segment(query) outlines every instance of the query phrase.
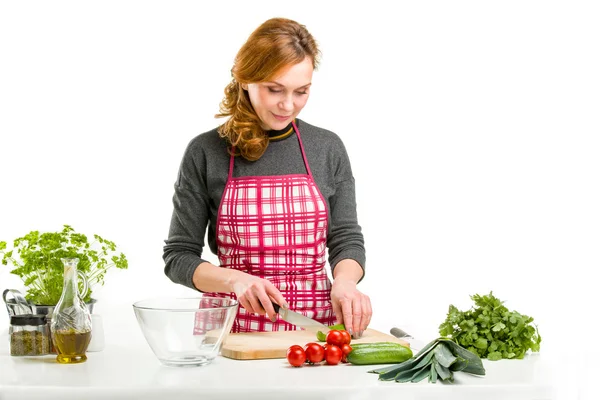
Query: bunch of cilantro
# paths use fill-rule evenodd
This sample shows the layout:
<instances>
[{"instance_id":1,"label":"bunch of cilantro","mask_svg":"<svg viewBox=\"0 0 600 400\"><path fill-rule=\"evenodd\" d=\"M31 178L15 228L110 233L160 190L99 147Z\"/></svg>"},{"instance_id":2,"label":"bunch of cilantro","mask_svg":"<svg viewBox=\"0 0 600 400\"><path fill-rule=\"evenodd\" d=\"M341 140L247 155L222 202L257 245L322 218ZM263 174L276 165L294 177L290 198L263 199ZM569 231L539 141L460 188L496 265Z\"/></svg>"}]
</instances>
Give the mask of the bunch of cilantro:
<instances>
[{"instance_id":1,"label":"bunch of cilantro","mask_svg":"<svg viewBox=\"0 0 600 400\"><path fill-rule=\"evenodd\" d=\"M454 306L450 305L446 320L438 327L440 335L450 338L461 346L483 358L491 360L510 359L522 359L530 348L534 352L539 352L541 340L537 327L532 324L533 318L508 309L491 293L483 296L477 294L470 296L476 305L469 310L464 312L459 310Z\"/></svg>"}]
</instances>

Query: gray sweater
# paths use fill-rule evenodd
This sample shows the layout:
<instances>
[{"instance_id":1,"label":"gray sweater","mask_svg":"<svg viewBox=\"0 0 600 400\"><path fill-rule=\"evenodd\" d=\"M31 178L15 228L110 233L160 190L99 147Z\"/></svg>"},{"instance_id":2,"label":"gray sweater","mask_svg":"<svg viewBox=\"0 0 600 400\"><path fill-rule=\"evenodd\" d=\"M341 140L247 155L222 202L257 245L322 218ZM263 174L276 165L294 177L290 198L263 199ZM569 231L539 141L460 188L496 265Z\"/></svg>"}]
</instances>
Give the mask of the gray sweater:
<instances>
[{"instance_id":1,"label":"gray sweater","mask_svg":"<svg viewBox=\"0 0 600 400\"><path fill-rule=\"evenodd\" d=\"M195 269L203 261L202 256L206 236L210 250L217 255L215 227L218 208L228 175L230 157L227 151L225 139L220 138L216 128L193 138L186 148L174 187L173 210L168 239L164 248L165 274L174 282L195 289L192 278ZM315 181L326 201L329 217L327 244L328 260L333 270L338 262L344 259L355 259L364 270L366 261L363 234L357 221L354 180L348 155L340 138L333 132L313 126L296 118L308 162ZM233 177L296 174L307 174L295 131L287 136L281 134L290 131L286 128L281 131L272 131L268 134L273 138L262 157L256 161L249 161L239 157L235 157ZM285 136L277 141L276 136Z\"/></svg>"}]
</instances>

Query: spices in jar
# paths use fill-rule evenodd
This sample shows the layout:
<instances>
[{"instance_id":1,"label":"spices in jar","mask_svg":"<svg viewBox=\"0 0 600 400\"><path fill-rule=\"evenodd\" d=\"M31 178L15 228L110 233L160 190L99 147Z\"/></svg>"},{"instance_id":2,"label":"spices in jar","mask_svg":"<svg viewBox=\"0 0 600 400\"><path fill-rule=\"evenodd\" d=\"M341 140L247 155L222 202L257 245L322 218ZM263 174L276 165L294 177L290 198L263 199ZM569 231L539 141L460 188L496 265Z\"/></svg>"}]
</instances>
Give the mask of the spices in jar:
<instances>
[{"instance_id":1,"label":"spices in jar","mask_svg":"<svg viewBox=\"0 0 600 400\"><path fill-rule=\"evenodd\" d=\"M22 315L13 315L10 319L9 335L10 339L10 352L11 356L37 356L50 354L51 350L51 344L50 331L48 327L45 314L24 314Z\"/></svg>"}]
</instances>

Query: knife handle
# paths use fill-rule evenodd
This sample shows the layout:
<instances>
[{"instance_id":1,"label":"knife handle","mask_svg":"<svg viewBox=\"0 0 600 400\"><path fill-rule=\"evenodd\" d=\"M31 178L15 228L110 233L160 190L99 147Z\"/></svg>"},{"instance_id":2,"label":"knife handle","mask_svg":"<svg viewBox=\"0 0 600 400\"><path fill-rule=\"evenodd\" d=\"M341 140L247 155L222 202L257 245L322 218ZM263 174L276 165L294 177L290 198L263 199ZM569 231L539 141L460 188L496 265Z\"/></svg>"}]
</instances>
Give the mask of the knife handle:
<instances>
[{"instance_id":1,"label":"knife handle","mask_svg":"<svg viewBox=\"0 0 600 400\"><path fill-rule=\"evenodd\" d=\"M401 329L396 327L393 327L390 331L391 334L398 338L413 338L410 335Z\"/></svg>"},{"instance_id":2,"label":"knife handle","mask_svg":"<svg viewBox=\"0 0 600 400\"><path fill-rule=\"evenodd\" d=\"M279 305L273 302L272 303L273 307L276 313L279 313L280 307Z\"/></svg>"}]
</instances>

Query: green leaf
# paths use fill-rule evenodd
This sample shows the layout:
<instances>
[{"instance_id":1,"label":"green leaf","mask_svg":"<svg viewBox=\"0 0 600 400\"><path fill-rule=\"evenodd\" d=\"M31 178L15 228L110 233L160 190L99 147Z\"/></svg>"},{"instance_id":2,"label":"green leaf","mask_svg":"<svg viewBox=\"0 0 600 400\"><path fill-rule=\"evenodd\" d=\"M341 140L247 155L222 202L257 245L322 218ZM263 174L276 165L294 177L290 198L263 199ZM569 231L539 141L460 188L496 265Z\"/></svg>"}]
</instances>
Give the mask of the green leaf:
<instances>
[{"instance_id":1,"label":"green leaf","mask_svg":"<svg viewBox=\"0 0 600 400\"><path fill-rule=\"evenodd\" d=\"M105 244L105 252L98 252L103 245L96 241L93 246L89 243L86 235L78 233L69 225L63 225L62 231L56 232L47 232L31 231L25 235L14 239L12 249L6 252L8 242L0 242L0 254L2 254L2 264L12 266L11 273L20 277L26 286L26 298L35 304L53 305L57 303L62 293L64 267L60 258L79 258L78 270L85 274L90 284L90 288L86 300L91 299L94 284L103 284L107 271L114 266L120 269L128 269L128 262L126 256L122 253L116 253L116 245L112 242L101 239Z\"/></svg>"},{"instance_id":2,"label":"green leaf","mask_svg":"<svg viewBox=\"0 0 600 400\"><path fill-rule=\"evenodd\" d=\"M411 379L411 382L415 383L420 381L429 376L431 369L431 365L426 365L428 366L424 366L421 370L416 372Z\"/></svg>"},{"instance_id":3,"label":"green leaf","mask_svg":"<svg viewBox=\"0 0 600 400\"><path fill-rule=\"evenodd\" d=\"M391 369L385 369L385 371L381 371L379 379L382 380L389 380L396 379L399 374L409 371L418 370L429 364L434 355L433 352L433 347L430 347L429 351L415 356L408 360L395 366ZM405 378L412 378L412 375L408 374L403 374L402 377Z\"/></svg>"},{"instance_id":4,"label":"green leaf","mask_svg":"<svg viewBox=\"0 0 600 400\"><path fill-rule=\"evenodd\" d=\"M492 331L494 332L498 332L505 328L507 326L500 322L498 322L492 327Z\"/></svg>"},{"instance_id":5,"label":"green leaf","mask_svg":"<svg viewBox=\"0 0 600 400\"><path fill-rule=\"evenodd\" d=\"M434 364L437 374L441 380L446 381L453 381L453 373L447 368L437 363Z\"/></svg>"},{"instance_id":6,"label":"green leaf","mask_svg":"<svg viewBox=\"0 0 600 400\"><path fill-rule=\"evenodd\" d=\"M469 362L465 359L457 356L456 361L448 368L452 371L456 371L456 372L465 370L468 366Z\"/></svg>"},{"instance_id":7,"label":"green leaf","mask_svg":"<svg viewBox=\"0 0 600 400\"><path fill-rule=\"evenodd\" d=\"M457 359L447 347L440 342L435 348L433 352L436 360L439 364L445 367L450 367Z\"/></svg>"},{"instance_id":8,"label":"green leaf","mask_svg":"<svg viewBox=\"0 0 600 400\"><path fill-rule=\"evenodd\" d=\"M450 340L444 339L442 341L444 345L448 346L449 350L456 356L465 360L468 362L467 366L462 370L465 372L470 373L478 375L485 375L485 369L481 360L477 355L477 354L461 347L461 346Z\"/></svg>"},{"instance_id":9,"label":"green leaf","mask_svg":"<svg viewBox=\"0 0 600 400\"><path fill-rule=\"evenodd\" d=\"M432 383L436 383L437 381L437 376L438 378L437 371L435 365L437 363L434 359L431 364L430 367L430 371L429 382Z\"/></svg>"},{"instance_id":10,"label":"green leaf","mask_svg":"<svg viewBox=\"0 0 600 400\"><path fill-rule=\"evenodd\" d=\"M459 345L483 358L489 357L490 353L495 353L493 357L497 357L497 353L501 354L503 358L523 358L528 350L539 351L541 339L537 326L533 325L533 318L515 311L510 310L491 292L487 295L476 294L471 296L475 306L466 311L461 311L450 304L446 319L439 327L440 336L454 340Z\"/></svg>"},{"instance_id":11,"label":"green leaf","mask_svg":"<svg viewBox=\"0 0 600 400\"><path fill-rule=\"evenodd\" d=\"M413 378L415 375L417 371L412 369L408 369L410 370L401 371L392 378L388 380L393 380L400 383L410 382Z\"/></svg>"},{"instance_id":12,"label":"green leaf","mask_svg":"<svg viewBox=\"0 0 600 400\"><path fill-rule=\"evenodd\" d=\"M479 349L486 349L488 346L488 341L484 338L480 338L475 341L474 346Z\"/></svg>"}]
</instances>

